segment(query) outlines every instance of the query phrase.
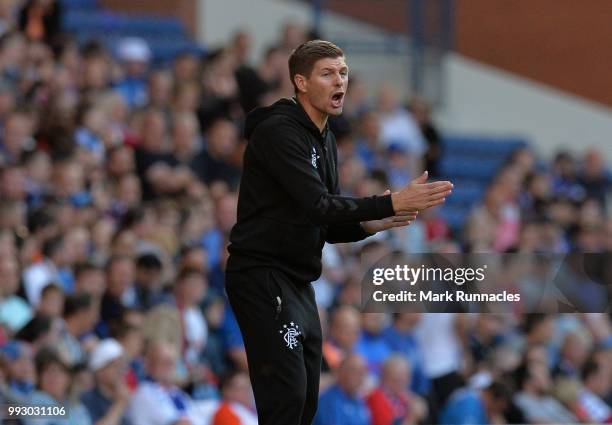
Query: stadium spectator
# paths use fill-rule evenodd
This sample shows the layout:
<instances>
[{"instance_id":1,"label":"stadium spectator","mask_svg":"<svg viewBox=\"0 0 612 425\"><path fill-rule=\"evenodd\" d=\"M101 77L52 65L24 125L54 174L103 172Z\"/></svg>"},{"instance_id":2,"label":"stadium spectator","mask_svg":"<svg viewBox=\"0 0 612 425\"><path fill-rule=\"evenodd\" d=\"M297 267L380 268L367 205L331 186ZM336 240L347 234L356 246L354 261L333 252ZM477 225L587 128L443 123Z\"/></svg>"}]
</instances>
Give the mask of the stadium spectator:
<instances>
[{"instance_id":1,"label":"stadium spectator","mask_svg":"<svg viewBox=\"0 0 612 425\"><path fill-rule=\"evenodd\" d=\"M353 354L349 354L342 362L338 368L337 373L337 383L329 388L320 396L319 405L313 424L318 425L369 425L371 422L371 414L365 401L360 394L367 372L367 367L365 361L359 355Z\"/></svg>"},{"instance_id":2,"label":"stadium spectator","mask_svg":"<svg viewBox=\"0 0 612 425\"><path fill-rule=\"evenodd\" d=\"M427 144L427 149L425 154L424 163L425 169L429 171L430 175L435 178L439 175L438 164L442 156L443 152L440 140L440 134L432 120L430 107L424 99L416 97L410 100L409 109L412 116L418 125Z\"/></svg>"},{"instance_id":3,"label":"stadium spectator","mask_svg":"<svg viewBox=\"0 0 612 425\"><path fill-rule=\"evenodd\" d=\"M120 41L117 50L118 59L123 62L125 75L122 80L117 83L116 89L124 98L128 106L132 108L146 105L148 98L146 75L147 70L151 57L151 51L146 41L137 37L129 37Z\"/></svg>"},{"instance_id":4,"label":"stadium spectator","mask_svg":"<svg viewBox=\"0 0 612 425\"><path fill-rule=\"evenodd\" d=\"M128 417L133 425L155 425L176 424L180 423L196 425L203 424L203 420L198 410L189 396L174 384L174 374L178 359L178 351L168 343L158 341L151 343L147 349L146 362L147 379L139 384L138 388L134 394L128 408Z\"/></svg>"},{"instance_id":5,"label":"stadium spectator","mask_svg":"<svg viewBox=\"0 0 612 425\"><path fill-rule=\"evenodd\" d=\"M74 269L75 281L75 292L87 293L95 299L99 301L104 293L106 285L104 270L92 262L83 262L75 265Z\"/></svg>"},{"instance_id":6,"label":"stadium spectator","mask_svg":"<svg viewBox=\"0 0 612 425\"><path fill-rule=\"evenodd\" d=\"M106 290L102 298L101 307L101 318L103 327L107 329L111 321L116 318L121 316L124 307L128 307L127 295L128 291L132 286L134 281L135 269L134 261L130 257L124 256L115 256L108 259L106 266Z\"/></svg>"},{"instance_id":7,"label":"stadium spectator","mask_svg":"<svg viewBox=\"0 0 612 425\"><path fill-rule=\"evenodd\" d=\"M323 356L331 369L337 368L348 355L352 353L359 338L360 330L360 319L359 314L353 307L347 306L342 306L333 312L329 329L329 334L323 344Z\"/></svg>"},{"instance_id":8,"label":"stadium spectator","mask_svg":"<svg viewBox=\"0 0 612 425\"><path fill-rule=\"evenodd\" d=\"M30 266L24 270L23 274L24 288L29 301L32 305L37 306L40 300L40 296L43 289L50 283L56 283L61 285L65 291L70 292L73 290L73 279L70 267L70 260L65 249L65 242L63 236L57 236L46 241L42 247L43 260Z\"/></svg>"},{"instance_id":9,"label":"stadium spectator","mask_svg":"<svg viewBox=\"0 0 612 425\"><path fill-rule=\"evenodd\" d=\"M400 354L408 360L411 370L410 377L411 375L410 390L422 396L427 396L431 384L423 369L422 351L418 345L417 339L414 334L414 329L420 318L420 314L416 313L397 313L393 315L392 324L387 327L384 332L384 336L392 351Z\"/></svg>"},{"instance_id":10,"label":"stadium spectator","mask_svg":"<svg viewBox=\"0 0 612 425\"><path fill-rule=\"evenodd\" d=\"M162 301L163 296L162 291L162 281L161 283L163 265L158 256L152 253L146 253L141 255L136 259L135 272L135 278L133 287L134 295L134 300L131 306L146 311L150 309Z\"/></svg>"},{"instance_id":11,"label":"stadium spectator","mask_svg":"<svg viewBox=\"0 0 612 425\"><path fill-rule=\"evenodd\" d=\"M36 315L43 315L54 319L61 318L64 310L64 294L62 290L58 285L51 283L46 286L42 291L40 301L36 311Z\"/></svg>"},{"instance_id":12,"label":"stadium spectator","mask_svg":"<svg viewBox=\"0 0 612 425\"><path fill-rule=\"evenodd\" d=\"M0 324L4 326L12 332L18 332L32 317L32 308L25 300L16 294L19 288L19 273L18 264L15 258L9 255L2 255L0 258Z\"/></svg>"},{"instance_id":13,"label":"stadium spectator","mask_svg":"<svg viewBox=\"0 0 612 425\"><path fill-rule=\"evenodd\" d=\"M37 390L30 396L29 403L38 405L63 406L69 416L71 424L80 425L89 425L92 423L86 408L78 401L71 400L69 397L70 386L72 381L72 376L68 367L54 350L50 349L41 349L36 355L35 362L36 366L37 386ZM38 417L26 420L27 425L43 424L46 425L53 425L56 419L52 417Z\"/></svg>"},{"instance_id":14,"label":"stadium spectator","mask_svg":"<svg viewBox=\"0 0 612 425\"><path fill-rule=\"evenodd\" d=\"M406 359L401 355L396 354L386 358L382 367L381 385L368 395L367 402L372 415L372 425L392 425L398 423L407 425L421 422L427 416L427 406L424 400L415 394L407 390L409 386L411 373L410 366Z\"/></svg>"},{"instance_id":15,"label":"stadium spectator","mask_svg":"<svg viewBox=\"0 0 612 425\"><path fill-rule=\"evenodd\" d=\"M62 9L59 1L55 0L28 0L23 6L19 14L19 28L30 40L37 41L43 41L50 44L56 41L58 34L59 36Z\"/></svg>"},{"instance_id":16,"label":"stadium spectator","mask_svg":"<svg viewBox=\"0 0 612 425\"><path fill-rule=\"evenodd\" d=\"M125 412L131 395L125 381L124 373L124 365L125 361L123 347L115 339L106 339L101 341L92 349L89 359L89 369L94 373L95 381L95 387L82 395L81 400L83 404L87 409L93 423L97 425L129 425Z\"/></svg>"},{"instance_id":17,"label":"stadium spectator","mask_svg":"<svg viewBox=\"0 0 612 425\"><path fill-rule=\"evenodd\" d=\"M59 330L58 321L54 321L50 318L45 316L35 316L15 334L15 339L30 344L34 353L37 353L39 349L50 344L58 339L59 335Z\"/></svg>"},{"instance_id":18,"label":"stadium spectator","mask_svg":"<svg viewBox=\"0 0 612 425\"><path fill-rule=\"evenodd\" d=\"M378 97L378 108L381 118L381 139L385 147L389 147L395 144L410 156L410 164L408 169L412 178L419 175L422 168L422 156L426 152L427 146L420 129L411 114L398 102L396 90L388 84L384 84L379 88Z\"/></svg>"},{"instance_id":19,"label":"stadium spectator","mask_svg":"<svg viewBox=\"0 0 612 425\"><path fill-rule=\"evenodd\" d=\"M498 382L493 382L485 389L478 391L466 388L459 390L453 394L444 408L441 413L440 423L444 425L456 425L482 423L504 423L503 414L511 403L511 393L507 386Z\"/></svg>"},{"instance_id":20,"label":"stadium spectator","mask_svg":"<svg viewBox=\"0 0 612 425\"><path fill-rule=\"evenodd\" d=\"M387 324L387 318L385 314L381 313L363 313L361 319L361 334L354 348L355 352L361 355L366 361L369 372L377 381L380 377L381 368L385 359L391 355L392 351L383 333L383 331Z\"/></svg>"},{"instance_id":21,"label":"stadium spectator","mask_svg":"<svg viewBox=\"0 0 612 425\"><path fill-rule=\"evenodd\" d=\"M559 152L555 157L553 162L552 173L553 178L552 185L553 193L558 196L574 201L578 202L583 200L585 196L585 189L578 183L577 172L577 166L574 158L569 152Z\"/></svg>"},{"instance_id":22,"label":"stadium spectator","mask_svg":"<svg viewBox=\"0 0 612 425\"><path fill-rule=\"evenodd\" d=\"M210 425L257 425L257 416L254 408L253 399L253 395L250 382L247 373L240 371L230 372L223 376L219 384L221 399L202 403L201 407L205 414Z\"/></svg>"},{"instance_id":23,"label":"stadium spectator","mask_svg":"<svg viewBox=\"0 0 612 425\"><path fill-rule=\"evenodd\" d=\"M25 403L32 394L35 389L36 379L34 362L32 350L27 343L16 341L9 341L0 348L0 359L7 365L6 370L6 378L7 391L5 395L10 402L15 403Z\"/></svg>"},{"instance_id":24,"label":"stadium spectator","mask_svg":"<svg viewBox=\"0 0 612 425\"><path fill-rule=\"evenodd\" d=\"M238 137L236 128L231 121L226 118L218 118L211 122L206 133L206 150L202 153L202 157L198 159L197 169L195 171L200 179L202 181L209 185L217 181L221 181L228 185L229 188L235 189L239 181L240 171L232 161L233 156L238 146Z\"/></svg>"},{"instance_id":25,"label":"stadium spectator","mask_svg":"<svg viewBox=\"0 0 612 425\"><path fill-rule=\"evenodd\" d=\"M85 351L86 343L85 339L92 337L91 332L93 331L98 315L98 308L89 294L75 294L67 297L64 306L63 319L59 338L56 344L59 353L68 366L72 366L86 362L86 355Z\"/></svg>"},{"instance_id":26,"label":"stadium spectator","mask_svg":"<svg viewBox=\"0 0 612 425\"><path fill-rule=\"evenodd\" d=\"M539 362L528 362L520 367L515 373L517 384L519 391L514 398L515 403L522 411L529 423L575 423L577 419L558 401L549 394L551 389L552 383L549 371L545 365Z\"/></svg>"},{"instance_id":27,"label":"stadium spectator","mask_svg":"<svg viewBox=\"0 0 612 425\"><path fill-rule=\"evenodd\" d=\"M603 399L610 394L612 378L612 369L609 361L594 358L589 360L584 364L581 375L582 380L584 384L578 395L578 402L574 412L580 421L584 422L603 423L612 423L612 409L608 403Z\"/></svg>"},{"instance_id":28,"label":"stadium spectator","mask_svg":"<svg viewBox=\"0 0 612 425\"><path fill-rule=\"evenodd\" d=\"M560 350L560 357L553 371L554 376L558 375L570 378L579 378L583 369L584 364L587 360L590 349L590 344L585 335L576 331L565 334Z\"/></svg>"},{"instance_id":29,"label":"stadium spectator","mask_svg":"<svg viewBox=\"0 0 612 425\"><path fill-rule=\"evenodd\" d=\"M462 315L453 313L439 314L430 314L423 314L415 328L415 334L418 345L422 351L423 364L426 375L431 380L434 402L439 408L444 405L453 391L463 386L464 380L460 372L462 358L461 354L462 348L461 342L465 334L465 319ZM430 338L433 334L437 335L435 339Z\"/></svg>"},{"instance_id":30,"label":"stadium spectator","mask_svg":"<svg viewBox=\"0 0 612 425\"><path fill-rule=\"evenodd\" d=\"M583 164L579 176L579 182L584 187L587 197L596 200L602 208L606 208L606 202L612 183L612 176L605 166L601 152L594 150L589 150L584 156Z\"/></svg>"}]
</instances>

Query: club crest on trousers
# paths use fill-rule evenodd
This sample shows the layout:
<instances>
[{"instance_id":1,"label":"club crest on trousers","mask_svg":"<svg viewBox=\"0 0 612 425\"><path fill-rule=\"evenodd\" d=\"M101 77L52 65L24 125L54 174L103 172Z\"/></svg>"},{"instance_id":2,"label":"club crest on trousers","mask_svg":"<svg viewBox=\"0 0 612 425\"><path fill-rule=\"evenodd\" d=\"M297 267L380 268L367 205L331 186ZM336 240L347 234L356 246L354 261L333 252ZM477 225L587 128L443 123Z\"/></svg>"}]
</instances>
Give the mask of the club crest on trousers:
<instances>
[{"instance_id":1,"label":"club crest on trousers","mask_svg":"<svg viewBox=\"0 0 612 425\"><path fill-rule=\"evenodd\" d=\"M297 337L302 334L299 329L299 325L295 324L295 323L291 321L289 325L285 324L283 325L283 329L278 331L282 335L286 345L291 350L298 345L298 341Z\"/></svg>"}]
</instances>

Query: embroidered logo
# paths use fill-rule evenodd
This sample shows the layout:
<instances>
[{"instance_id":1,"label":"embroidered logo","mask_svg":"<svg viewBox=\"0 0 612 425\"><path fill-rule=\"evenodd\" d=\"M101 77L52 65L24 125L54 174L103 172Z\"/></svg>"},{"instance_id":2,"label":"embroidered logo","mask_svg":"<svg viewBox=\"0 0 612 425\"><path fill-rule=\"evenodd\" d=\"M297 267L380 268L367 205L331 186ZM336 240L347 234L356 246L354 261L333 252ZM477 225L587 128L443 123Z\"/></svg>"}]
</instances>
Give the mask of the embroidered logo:
<instances>
[{"instance_id":1,"label":"embroidered logo","mask_svg":"<svg viewBox=\"0 0 612 425\"><path fill-rule=\"evenodd\" d=\"M299 325L295 324L294 322L290 322L290 325L283 325L283 329L278 332L283 335L283 338L289 349L292 349L298 345L298 341L297 337L302 334L299 330Z\"/></svg>"},{"instance_id":2,"label":"embroidered logo","mask_svg":"<svg viewBox=\"0 0 612 425\"><path fill-rule=\"evenodd\" d=\"M317 165L317 161L320 157L317 154L315 147L312 148L312 153L311 162L314 168L318 168Z\"/></svg>"}]
</instances>

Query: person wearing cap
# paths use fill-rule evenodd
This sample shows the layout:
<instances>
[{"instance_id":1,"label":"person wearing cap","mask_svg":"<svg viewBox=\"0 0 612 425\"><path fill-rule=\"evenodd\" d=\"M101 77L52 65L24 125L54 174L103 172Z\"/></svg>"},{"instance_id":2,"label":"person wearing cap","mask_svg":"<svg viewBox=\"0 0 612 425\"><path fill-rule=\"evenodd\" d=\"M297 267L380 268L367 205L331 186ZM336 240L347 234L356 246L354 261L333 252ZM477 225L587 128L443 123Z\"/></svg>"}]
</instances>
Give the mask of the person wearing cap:
<instances>
[{"instance_id":1,"label":"person wearing cap","mask_svg":"<svg viewBox=\"0 0 612 425\"><path fill-rule=\"evenodd\" d=\"M97 425L130 425L125 414L131 395L124 379L125 354L122 346L115 339L109 338L103 340L94 347L89 358L89 368L93 372L95 380L95 387L84 394L81 399L88 411L93 422Z\"/></svg>"},{"instance_id":2,"label":"person wearing cap","mask_svg":"<svg viewBox=\"0 0 612 425\"><path fill-rule=\"evenodd\" d=\"M116 86L117 91L123 96L128 106L132 108L144 106L148 101L148 89L146 76L152 53L150 48L146 41L138 37L128 37L120 40L117 50L117 56L124 66L125 76Z\"/></svg>"},{"instance_id":3,"label":"person wearing cap","mask_svg":"<svg viewBox=\"0 0 612 425\"><path fill-rule=\"evenodd\" d=\"M19 341L11 340L0 347L0 360L6 363L7 390L6 395L11 401L22 401L28 398L34 390L35 386L35 377L32 351L28 344Z\"/></svg>"}]
</instances>

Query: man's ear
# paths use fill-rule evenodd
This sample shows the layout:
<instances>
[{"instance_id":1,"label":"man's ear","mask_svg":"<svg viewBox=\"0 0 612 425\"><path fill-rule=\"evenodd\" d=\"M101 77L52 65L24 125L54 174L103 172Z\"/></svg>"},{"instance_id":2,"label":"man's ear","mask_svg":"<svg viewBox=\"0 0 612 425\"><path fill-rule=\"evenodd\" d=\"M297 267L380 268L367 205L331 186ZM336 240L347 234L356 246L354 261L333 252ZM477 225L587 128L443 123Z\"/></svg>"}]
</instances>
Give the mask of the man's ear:
<instances>
[{"instance_id":1,"label":"man's ear","mask_svg":"<svg viewBox=\"0 0 612 425\"><path fill-rule=\"evenodd\" d=\"M294 78L294 82L297 88L299 93L305 93L307 90L307 81L306 77L300 74L295 74Z\"/></svg>"}]
</instances>

